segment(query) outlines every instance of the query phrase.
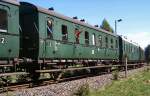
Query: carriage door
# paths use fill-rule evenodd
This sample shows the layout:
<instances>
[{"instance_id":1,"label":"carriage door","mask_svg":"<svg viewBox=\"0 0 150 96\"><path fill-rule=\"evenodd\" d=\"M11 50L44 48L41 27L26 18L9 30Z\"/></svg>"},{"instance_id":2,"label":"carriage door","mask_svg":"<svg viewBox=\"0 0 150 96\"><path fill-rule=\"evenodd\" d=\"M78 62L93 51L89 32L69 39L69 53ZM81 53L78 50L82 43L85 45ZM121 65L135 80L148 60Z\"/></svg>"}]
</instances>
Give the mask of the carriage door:
<instances>
[{"instance_id":1,"label":"carriage door","mask_svg":"<svg viewBox=\"0 0 150 96\"><path fill-rule=\"evenodd\" d=\"M42 52L44 53L42 54L45 54L45 58L50 58L54 55L52 55L53 53L52 48L53 50L52 46L53 48L53 41L52 43L53 35L53 22L54 20L53 19L48 17L47 19L46 17L46 28L45 33L46 31L45 41L44 39L45 42L43 50L46 50Z\"/></svg>"}]
</instances>

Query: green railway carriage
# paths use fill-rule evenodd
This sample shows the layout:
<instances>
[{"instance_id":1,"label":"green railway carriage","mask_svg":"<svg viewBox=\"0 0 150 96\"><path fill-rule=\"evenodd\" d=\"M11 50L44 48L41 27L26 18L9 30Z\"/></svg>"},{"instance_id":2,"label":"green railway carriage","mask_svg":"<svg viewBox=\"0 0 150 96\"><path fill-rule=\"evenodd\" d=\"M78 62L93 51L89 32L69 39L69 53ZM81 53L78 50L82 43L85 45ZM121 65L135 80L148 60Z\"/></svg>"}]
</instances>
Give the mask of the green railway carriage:
<instances>
[{"instance_id":1,"label":"green railway carriage","mask_svg":"<svg viewBox=\"0 0 150 96\"><path fill-rule=\"evenodd\" d=\"M52 73L51 77L57 78L59 79L63 73L64 70L60 69L64 68L75 71L78 70L90 72L95 74L101 71L106 71L110 72L111 67L107 66L101 66L104 64L117 64L124 63L124 58L126 55L128 59L128 63L138 63L144 61L144 53L142 49L138 46L115 34L90 25L83 20L78 20L74 18L67 17L55 12L55 11L42 8L36 6L32 4L26 2L22 2L18 3L17 0L0 0L0 73L8 72L12 72L25 71L29 73L32 80L34 81L38 81L41 72L47 73ZM80 66L81 68L76 68Z\"/></svg>"},{"instance_id":2,"label":"green railway carriage","mask_svg":"<svg viewBox=\"0 0 150 96\"><path fill-rule=\"evenodd\" d=\"M14 59L19 57L19 29L19 3L15 0L1 0L0 3L0 60L3 61L13 61Z\"/></svg>"},{"instance_id":3,"label":"green railway carriage","mask_svg":"<svg viewBox=\"0 0 150 96\"><path fill-rule=\"evenodd\" d=\"M65 60L63 61L72 60L86 60L92 61L96 60L107 61L114 61L123 60L123 56L128 55L129 61L136 61L139 59L143 60L143 51L139 47L132 44L117 35L92 26L88 24L83 21L81 21L64 16L53 11L41 8L29 3L23 2L19 3L15 0L1 0L0 5L0 17L1 15L0 24L0 60L12 60L19 57L22 58L29 58L33 60L59 60L57 61Z\"/></svg>"},{"instance_id":4,"label":"green railway carriage","mask_svg":"<svg viewBox=\"0 0 150 96\"><path fill-rule=\"evenodd\" d=\"M125 38L120 36L119 38L120 48L119 47L120 53L119 51L120 55L119 57L121 62L125 60L125 57L127 57L129 63L136 63L140 62L140 58L142 58L143 57L140 50L140 47L132 42L129 41ZM141 57L140 55L141 53Z\"/></svg>"},{"instance_id":5,"label":"green railway carriage","mask_svg":"<svg viewBox=\"0 0 150 96\"><path fill-rule=\"evenodd\" d=\"M119 48L118 40L118 36L98 28L96 28L84 22L67 17L59 14L53 11L34 6L34 5L28 3L22 2L21 3L20 11L21 17L20 15L21 26L23 31L22 32L23 36L21 37L26 37L27 39L24 38L23 42L22 42L24 46L23 49L24 50L22 56L24 57L35 58L39 60L118 60L119 54L118 48ZM78 35L78 37L77 38L76 31ZM30 44L26 44L27 41ZM33 56L33 53L37 54ZM30 10L31 12L28 11Z\"/></svg>"}]
</instances>

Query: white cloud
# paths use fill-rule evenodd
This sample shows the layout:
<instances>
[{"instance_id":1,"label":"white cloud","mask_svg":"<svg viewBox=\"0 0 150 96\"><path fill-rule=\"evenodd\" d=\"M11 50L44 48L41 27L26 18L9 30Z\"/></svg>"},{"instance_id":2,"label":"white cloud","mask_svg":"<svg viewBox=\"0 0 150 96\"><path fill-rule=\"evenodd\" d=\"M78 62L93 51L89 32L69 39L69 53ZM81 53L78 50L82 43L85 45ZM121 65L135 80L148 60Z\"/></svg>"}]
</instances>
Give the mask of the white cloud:
<instances>
[{"instance_id":1,"label":"white cloud","mask_svg":"<svg viewBox=\"0 0 150 96\"><path fill-rule=\"evenodd\" d=\"M150 45L150 33L148 32L139 32L135 33L129 33L124 36L127 36L128 39L133 41L134 42L138 43L142 48L145 48L149 43Z\"/></svg>"}]
</instances>

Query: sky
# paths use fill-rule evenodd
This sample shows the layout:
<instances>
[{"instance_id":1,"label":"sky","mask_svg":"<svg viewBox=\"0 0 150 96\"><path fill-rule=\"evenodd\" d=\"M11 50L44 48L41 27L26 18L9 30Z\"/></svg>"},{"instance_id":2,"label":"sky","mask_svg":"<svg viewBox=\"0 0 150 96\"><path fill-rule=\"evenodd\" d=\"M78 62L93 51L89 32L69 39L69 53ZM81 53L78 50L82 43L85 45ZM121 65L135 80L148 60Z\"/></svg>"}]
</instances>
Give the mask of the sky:
<instances>
[{"instance_id":1,"label":"sky","mask_svg":"<svg viewBox=\"0 0 150 96\"><path fill-rule=\"evenodd\" d=\"M143 48L145 48L149 43L150 45L150 10L150 0L19 0L29 2L42 7L44 8L48 8L53 7L55 11L62 14L66 16L72 17L76 16L80 19L85 19L86 21L87 22L92 25L101 25L102 22L104 18L107 19L107 20L112 27L113 29L115 26L115 20L122 19L122 21L117 23L117 34L125 36L130 40L131 40L138 43Z\"/></svg>"}]
</instances>

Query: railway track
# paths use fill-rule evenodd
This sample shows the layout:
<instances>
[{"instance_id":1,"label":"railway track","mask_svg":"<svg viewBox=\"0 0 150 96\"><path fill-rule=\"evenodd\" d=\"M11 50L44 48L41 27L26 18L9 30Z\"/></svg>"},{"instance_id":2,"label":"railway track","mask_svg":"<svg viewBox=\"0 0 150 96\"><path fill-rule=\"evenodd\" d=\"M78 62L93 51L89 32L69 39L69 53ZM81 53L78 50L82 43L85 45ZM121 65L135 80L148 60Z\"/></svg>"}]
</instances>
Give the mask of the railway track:
<instances>
[{"instance_id":1,"label":"railway track","mask_svg":"<svg viewBox=\"0 0 150 96\"><path fill-rule=\"evenodd\" d=\"M3 88L0 88L0 93L6 92L9 91L13 91L25 89L35 87L44 86L52 84L57 84L58 83L70 81L84 78L91 77L99 75L106 74L106 72L102 72L98 74L89 74L91 73L79 76L70 77L66 78L61 78L58 80L43 79L39 80L40 83L39 84L35 84L33 87L32 81L25 82L19 83L8 84L8 85L5 84ZM12 75L8 73L5 74L9 75L7 74ZM21 73L16 73L19 74ZM13 74L15 73L11 73ZM24 72L23 74L25 74Z\"/></svg>"},{"instance_id":2,"label":"railway track","mask_svg":"<svg viewBox=\"0 0 150 96\"><path fill-rule=\"evenodd\" d=\"M96 76L97 75L87 74L89 75L84 75L80 76L72 77L60 79L59 81L51 80L39 80L43 82L37 85L34 85L34 87L37 87L44 86L52 84L56 84L69 81L80 79L88 77ZM22 89L32 88L33 86L31 81L29 82L24 83L26 84L22 83L22 84L15 83L7 86L6 84L5 87L1 88L0 89L0 93L6 92L9 91L24 90Z\"/></svg>"},{"instance_id":3,"label":"railway track","mask_svg":"<svg viewBox=\"0 0 150 96\"><path fill-rule=\"evenodd\" d=\"M56 84L69 81L76 80L84 78L96 76L101 74L95 74L97 75L91 74L88 74L84 75L72 77L64 78L59 79L59 81L47 79L43 79L38 82L43 82L37 85L35 85L33 86L31 81L22 83L18 84L20 83L15 83L8 85L4 85L6 86L0 89L0 93L1 93L9 91L14 91L21 90L29 88L37 87L44 86L52 84Z\"/></svg>"}]
</instances>

